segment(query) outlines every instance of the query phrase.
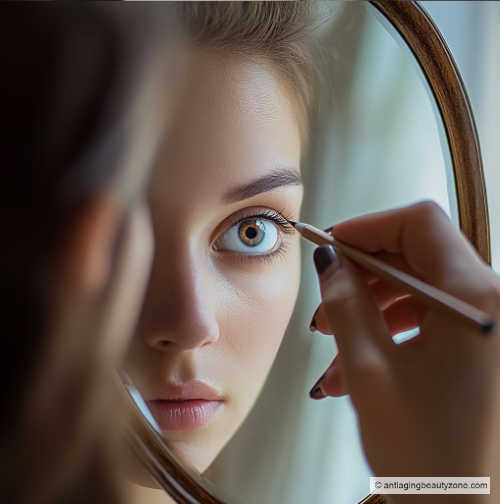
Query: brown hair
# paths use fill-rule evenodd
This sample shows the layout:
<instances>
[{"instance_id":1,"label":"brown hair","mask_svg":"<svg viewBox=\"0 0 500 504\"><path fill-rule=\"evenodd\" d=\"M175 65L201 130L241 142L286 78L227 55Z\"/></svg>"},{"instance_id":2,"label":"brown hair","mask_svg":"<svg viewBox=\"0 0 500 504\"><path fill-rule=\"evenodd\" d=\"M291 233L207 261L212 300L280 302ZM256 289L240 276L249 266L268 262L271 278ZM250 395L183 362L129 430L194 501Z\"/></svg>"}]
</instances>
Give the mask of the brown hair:
<instances>
[{"instance_id":1,"label":"brown hair","mask_svg":"<svg viewBox=\"0 0 500 504\"><path fill-rule=\"evenodd\" d=\"M140 88L146 45L118 11L92 4L3 3L0 7L0 106L2 113L0 124L0 203L2 211L2 245L0 253L2 348L0 360L2 414L0 418L0 485L3 501L30 504L93 502L113 504L119 497L114 464L117 444L111 445L114 429L108 428L113 419L112 383L104 382L115 363L103 361L105 341L88 325L86 331L51 331L55 292L59 291L60 263L67 233L73 230L78 212L97 195L112 188L121 196L129 186L128 174L124 174L122 161L125 148L130 141L130 114ZM80 327L83 321L75 316L70 327ZM138 179L131 192L140 193L142 185ZM124 214L130 203L123 198Z\"/></svg>"},{"instance_id":2,"label":"brown hair","mask_svg":"<svg viewBox=\"0 0 500 504\"><path fill-rule=\"evenodd\" d=\"M199 47L208 47L253 59L266 61L276 68L286 84L289 85L299 107L303 137L307 138L306 131L318 80L318 71L314 63L317 51L313 35L313 23L311 3L307 1L286 1L216 2L182 2L181 7L181 18L185 23L188 33Z\"/></svg>"}]
</instances>

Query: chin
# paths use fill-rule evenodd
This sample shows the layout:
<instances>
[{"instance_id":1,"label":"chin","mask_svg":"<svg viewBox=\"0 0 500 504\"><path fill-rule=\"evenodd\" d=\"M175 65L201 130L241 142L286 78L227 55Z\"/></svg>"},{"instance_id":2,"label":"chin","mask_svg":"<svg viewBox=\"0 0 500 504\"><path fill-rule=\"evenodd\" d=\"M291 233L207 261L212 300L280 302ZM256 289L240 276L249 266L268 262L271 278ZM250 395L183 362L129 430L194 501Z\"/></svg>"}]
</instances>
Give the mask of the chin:
<instances>
[{"instance_id":1,"label":"chin","mask_svg":"<svg viewBox=\"0 0 500 504\"><path fill-rule=\"evenodd\" d=\"M207 470L218 454L222 449L222 445L220 448L199 446L199 443L193 442L168 441L168 445L177 458L184 466L201 474Z\"/></svg>"},{"instance_id":2,"label":"chin","mask_svg":"<svg viewBox=\"0 0 500 504\"><path fill-rule=\"evenodd\" d=\"M233 437L244 420L231 425L227 420L225 422L215 423L210 426L194 430L184 431L182 437L179 436L180 432L164 432L164 436L169 447L182 464L194 470L199 473L204 473L214 461L220 453Z\"/></svg>"}]
</instances>

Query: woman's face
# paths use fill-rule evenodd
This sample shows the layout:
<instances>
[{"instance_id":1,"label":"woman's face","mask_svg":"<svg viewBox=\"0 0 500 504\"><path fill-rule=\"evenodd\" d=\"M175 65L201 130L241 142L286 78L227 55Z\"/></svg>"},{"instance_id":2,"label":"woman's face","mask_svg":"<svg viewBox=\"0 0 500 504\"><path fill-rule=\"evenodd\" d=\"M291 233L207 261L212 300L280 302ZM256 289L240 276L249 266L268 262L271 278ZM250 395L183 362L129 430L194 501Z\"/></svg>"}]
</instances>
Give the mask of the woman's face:
<instances>
[{"instance_id":1,"label":"woman's face","mask_svg":"<svg viewBox=\"0 0 500 504\"><path fill-rule=\"evenodd\" d=\"M303 191L299 176L301 149L296 110L285 86L268 65L201 51L194 59L185 89L177 104L170 133L156 163L149 194L156 245L152 273L137 334L130 352L129 373L144 397L170 445L183 460L201 472L205 470L244 420L262 387L276 354L292 312L299 285L299 239L284 218L298 220Z\"/></svg>"}]
</instances>

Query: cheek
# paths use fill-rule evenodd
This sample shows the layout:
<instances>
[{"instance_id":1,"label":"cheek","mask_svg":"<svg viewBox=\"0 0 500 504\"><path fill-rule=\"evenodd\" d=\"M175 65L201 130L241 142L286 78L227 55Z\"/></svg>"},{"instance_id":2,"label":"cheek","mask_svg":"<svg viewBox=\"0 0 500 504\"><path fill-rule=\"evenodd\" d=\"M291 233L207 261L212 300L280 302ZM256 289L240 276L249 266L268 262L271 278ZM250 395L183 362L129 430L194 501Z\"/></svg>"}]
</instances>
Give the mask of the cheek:
<instances>
[{"instance_id":1,"label":"cheek","mask_svg":"<svg viewBox=\"0 0 500 504\"><path fill-rule=\"evenodd\" d=\"M265 377L274 359L293 311L300 281L300 248L297 244L290 247L285 258L279 258L273 263L256 264L252 271L234 271L226 275L226 294L224 295L225 315L219 319L223 344L233 357L233 362L239 369L244 368L250 370L256 379L256 372Z\"/></svg>"}]
</instances>

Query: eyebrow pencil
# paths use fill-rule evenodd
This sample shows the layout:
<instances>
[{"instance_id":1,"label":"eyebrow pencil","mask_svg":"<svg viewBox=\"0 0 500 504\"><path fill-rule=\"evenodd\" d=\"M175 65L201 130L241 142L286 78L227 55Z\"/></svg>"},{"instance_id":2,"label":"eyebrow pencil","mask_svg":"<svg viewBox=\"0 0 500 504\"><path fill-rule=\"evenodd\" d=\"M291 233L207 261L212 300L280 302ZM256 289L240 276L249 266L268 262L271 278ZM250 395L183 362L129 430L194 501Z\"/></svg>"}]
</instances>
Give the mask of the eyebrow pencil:
<instances>
[{"instance_id":1,"label":"eyebrow pencil","mask_svg":"<svg viewBox=\"0 0 500 504\"><path fill-rule=\"evenodd\" d=\"M331 235L311 225L299 222L289 221L302 237L318 245L329 244L350 259L392 285L401 288L414 296L423 303L432 308L438 308L457 315L479 327L483 333L491 333L497 322L488 314L463 301L400 270L368 254L337 240Z\"/></svg>"}]
</instances>

